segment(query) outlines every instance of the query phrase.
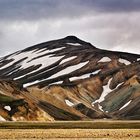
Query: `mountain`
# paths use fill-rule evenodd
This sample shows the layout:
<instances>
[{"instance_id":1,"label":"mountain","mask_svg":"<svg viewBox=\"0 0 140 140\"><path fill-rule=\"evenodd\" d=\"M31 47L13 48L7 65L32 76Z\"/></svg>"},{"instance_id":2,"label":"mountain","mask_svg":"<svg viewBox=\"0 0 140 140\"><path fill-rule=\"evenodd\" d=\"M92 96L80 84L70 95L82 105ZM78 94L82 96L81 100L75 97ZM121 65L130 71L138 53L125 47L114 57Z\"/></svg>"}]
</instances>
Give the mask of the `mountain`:
<instances>
[{"instance_id":1,"label":"mountain","mask_svg":"<svg viewBox=\"0 0 140 140\"><path fill-rule=\"evenodd\" d=\"M68 36L62 39L50 41L35 45L1 58L0 61L0 105L1 115L4 119L9 120L78 120L101 119L140 119L140 55L122 52L105 50L99 49L87 42L81 40L74 36Z\"/></svg>"}]
</instances>

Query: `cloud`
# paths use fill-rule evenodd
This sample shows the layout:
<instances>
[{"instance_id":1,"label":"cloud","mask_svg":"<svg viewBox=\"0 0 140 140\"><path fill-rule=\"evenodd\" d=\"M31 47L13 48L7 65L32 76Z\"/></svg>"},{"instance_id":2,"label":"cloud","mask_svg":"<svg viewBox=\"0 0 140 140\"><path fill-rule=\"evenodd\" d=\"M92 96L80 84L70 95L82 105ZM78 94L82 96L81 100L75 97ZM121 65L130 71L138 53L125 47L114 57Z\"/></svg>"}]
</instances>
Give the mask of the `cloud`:
<instances>
[{"instance_id":1,"label":"cloud","mask_svg":"<svg viewBox=\"0 0 140 140\"><path fill-rule=\"evenodd\" d=\"M104 49L124 51L136 53L140 53L139 45L140 43L140 33L138 29L140 29L139 21L140 17L140 0L85 0L51 0L26 0L22 1L14 0L0 0L0 43L1 49L0 56L2 56L38 43L46 41L53 39L58 39L64 37L68 35L75 35L80 38L86 41L90 42L97 47Z\"/></svg>"},{"instance_id":2,"label":"cloud","mask_svg":"<svg viewBox=\"0 0 140 140\"><path fill-rule=\"evenodd\" d=\"M0 0L0 19L9 20L30 20L54 18L68 17L70 18L79 17L91 14L98 14L101 12L133 12L140 11L140 1L138 0L85 0L36 0L20 0L22 1L16 0Z\"/></svg>"},{"instance_id":3,"label":"cloud","mask_svg":"<svg viewBox=\"0 0 140 140\"><path fill-rule=\"evenodd\" d=\"M94 45L103 49L105 49L125 51L137 53L139 52L140 53L139 47L140 41L139 39L140 33L138 30L140 26L138 22L136 22L140 17L139 13L123 14L121 15L116 13L116 14L112 13L114 14L104 14L96 16L87 16L76 19L71 20L71 18L51 19L47 20L47 19L36 21L18 21L10 22L6 24L5 23L1 24L0 28L1 32L2 30L3 36L0 41L0 46L3 46L3 51L4 49L6 53L8 49L9 50L15 51L35 44L49 40L54 39L60 38L64 37L68 35L75 35L80 38L87 41L91 42ZM132 49L135 48L137 49Z\"/></svg>"},{"instance_id":4,"label":"cloud","mask_svg":"<svg viewBox=\"0 0 140 140\"><path fill-rule=\"evenodd\" d=\"M140 11L140 1L138 0L90 0L88 4L89 4L95 8L95 10L104 12L120 12L118 13L125 12L133 12Z\"/></svg>"},{"instance_id":5,"label":"cloud","mask_svg":"<svg viewBox=\"0 0 140 140\"><path fill-rule=\"evenodd\" d=\"M75 17L80 16L85 13L86 14L90 11L89 7L85 6L83 5L85 4L80 3L80 0L75 1L75 0L70 1L68 0L29 0L20 1L16 0L4 0L0 1L0 18L6 20L28 20L45 19L52 18L71 17Z\"/></svg>"}]
</instances>

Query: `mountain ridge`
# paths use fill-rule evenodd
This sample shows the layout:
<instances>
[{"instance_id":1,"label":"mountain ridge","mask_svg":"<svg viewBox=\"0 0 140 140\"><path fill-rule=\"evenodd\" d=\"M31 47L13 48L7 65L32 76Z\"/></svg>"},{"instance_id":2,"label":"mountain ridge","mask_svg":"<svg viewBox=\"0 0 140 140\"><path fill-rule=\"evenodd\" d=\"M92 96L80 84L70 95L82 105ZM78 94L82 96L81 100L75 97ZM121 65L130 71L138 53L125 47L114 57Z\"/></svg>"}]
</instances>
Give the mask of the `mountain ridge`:
<instances>
[{"instance_id":1,"label":"mountain ridge","mask_svg":"<svg viewBox=\"0 0 140 140\"><path fill-rule=\"evenodd\" d=\"M16 87L18 95L16 99L24 99L27 104L28 109L32 110L32 104L34 104L40 113L47 112L47 117L51 120L72 120L95 119L111 118L112 119L140 119L140 108L139 104L140 100L140 55L116 51L111 51L99 49L87 42L81 40L74 36L68 36L64 38L38 44L4 57L0 59L0 78L5 82L4 78L17 84L15 85L9 82L1 85L2 91L3 94L11 97L11 93L7 91L6 87L10 88L10 90ZM23 108L26 108L23 103ZM14 98L13 93L12 94L12 98ZM36 120L38 115L36 113ZM5 103L2 108L5 106Z\"/></svg>"},{"instance_id":2,"label":"mountain ridge","mask_svg":"<svg viewBox=\"0 0 140 140\"><path fill-rule=\"evenodd\" d=\"M34 60L35 62L34 63L36 62L37 59L41 58L41 57L43 58L45 56L47 57L48 54L48 57L50 57L50 60L49 61L52 61L53 60L53 58L55 59L56 58L60 59L60 61L56 61L56 60L54 60L55 61L55 63L52 63L52 65L48 65L48 67L43 67L42 71L41 69L39 69L42 65L41 63L38 63L39 64L34 66L34 64L29 67L28 67L24 69L24 72L27 71L28 77L25 76L26 78L29 78L29 74L28 73L31 72L34 69L34 70L39 69L39 71L38 72L44 72L45 70L48 70L49 71L49 75L50 75L50 73L52 73L52 75L54 75L54 72L50 70L54 67L57 67L57 69L54 69L55 72L55 74L56 72L59 72L59 71L57 71L57 69L60 69L60 71L68 67L68 66L72 66L77 64L78 65L78 63L80 63L80 62L83 63L83 62L86 62L87 59L87 62L88 62L88 59L90 59L93 58L94 59L96 57L96 59L101 59L103 55L106 53L107 56L111 56L112 53L115 53L116 57L121 57L122 59L126 59L129 60L131 63L132 61L136 61L136 58L138 58L140 55L136 55L136 54L129 54L129 53L112 52L112 51L101 50L94 47L94 46L88 43L86 43L86 42L82 41L76 37L73 36L69 36L59 40L49 41L50 42L42 43L43 44L36 45L25 49L23 51L17 52L17 56L19 54L19 57L20 57L20 52L22 55L24 55L24 53L29 52L31 51L31 53L34 53L37 52L36 54L33 54L33 55L37 55L37 57L35 57L29 60L28 60L28 55L32 55L30 53L28 54L27 55L25 54L25 57L22 58L23 58L17 61L15 61L15 63L14 64L12 64L12 67L13 67L13 65L15 65L15 67L19 67L17 65L19 65L23 61L24 62L24 60L26 61L26 60L28 60L26 63L27 66L27 63L28 63ZM75 57L78 56L77 58L77 60L76 60L76 58L75 59L73 59L73 62L75 60L75 63L72 64L69 63L69 64L67 64L67 66L64 65L62 65L62 67L60 68L59 64L63 64L60 62L63 61L63 59L67 59L68 58L76 56ZM15 78L18 79L16 78L16 74L19 77L21 76L21 73L23 72L22 70L17 73L13 73L12 76L11 76L12 78ZM77 45L77 44L75 45L75 44L70 44L70 43L85 43L80 45L80 44ZM24 80L28 82L31 82L35 80L31 80L31 77L30 80ZM90 58L88 58L88 59L84 58L87 57L88 55L90 55ZM0 72L5 71L5 69L2 70L0 69ZM39 55L37 53L42 53L42 55ZM39 50L39 51L41 51L41 52L37 52L38 51L38 49L41 49L41 50ZM53 52L53 49L56 49L56 51ZM10 67L10 71L9 72L10 73L11 70L11 67ZM70 42L69 44L64 44ZM129 57L126 57L127 55L129 55ZM80 53L81 56L79 56L79 53ZM101 55L100 58L99 58L99 55ZM22 81L24 78L21 78ZM83 71L83 73L87 73ZM36 72L34 74L38 74ZM53 43L53 45L50 44ZM80 52L79 52L79 49L80 49ZM52 50L52 51L49 51L49 50ZM40 61L43 61L40 59ZM9 61L12 61L12 60L9 60ZM14 74L15 74L15 77L14 77ZM33 76L33 74L30 75ZM11 77L8 75L8 77ZM46 79L47 79L47 76L46 76ZM62 80L65 80L62 78ZM92 55L93 52L94 54ZM64 45L66 46L64 47ZM46 51L46 53L44 53ZM44 77L44 75L42 77ZM37 81L38 79L36 79ZM40 45L41 45L41 48ZM68 76L68 75L65 75ZM55 80L55 79L52 79ZM57 82L57 79L56 82ZM25 74L26 75L26 73ZM41 78L41 76L40 77ZM51 83L51 81L50 82Z\"/></svg>"}]
</instances>

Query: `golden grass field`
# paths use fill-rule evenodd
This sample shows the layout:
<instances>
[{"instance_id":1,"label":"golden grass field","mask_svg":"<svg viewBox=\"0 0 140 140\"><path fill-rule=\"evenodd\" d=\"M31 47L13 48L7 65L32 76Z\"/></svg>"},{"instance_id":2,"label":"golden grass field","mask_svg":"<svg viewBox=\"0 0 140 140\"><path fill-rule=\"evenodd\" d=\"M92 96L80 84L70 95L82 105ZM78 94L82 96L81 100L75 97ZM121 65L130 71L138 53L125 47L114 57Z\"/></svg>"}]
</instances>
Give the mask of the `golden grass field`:
<instances>
[{"instance_id":1,"label":"golden grass field","mask_svg":"<svg viewBox=\"0 0 140 140\"><path fill-rule=\"evenodd\" d=\"M31 139L38 140L47 139L51 140L55 139L60 140L58 139L72 140L70 139L81 140L90 140L94 138L94 140L122 140L140 140L140 122L138 121L107 121L99 120L97 121L72 121L66 122L66 121L46 122L0 122L0 139L10 139L14 139L19 140L17 139L24 140L33 140Z\"/></svg>"}]
</instances>

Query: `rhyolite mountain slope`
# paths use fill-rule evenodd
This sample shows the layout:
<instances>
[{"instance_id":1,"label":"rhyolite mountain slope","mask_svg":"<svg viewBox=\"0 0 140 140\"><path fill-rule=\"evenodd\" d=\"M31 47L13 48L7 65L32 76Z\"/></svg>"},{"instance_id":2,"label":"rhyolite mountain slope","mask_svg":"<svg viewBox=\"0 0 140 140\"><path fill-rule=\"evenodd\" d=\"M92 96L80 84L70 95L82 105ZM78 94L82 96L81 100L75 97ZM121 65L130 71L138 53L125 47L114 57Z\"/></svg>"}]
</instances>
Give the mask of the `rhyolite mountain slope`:
<instances>
[{"instance_id":1,"label":"rhyolite mountain slope","mask_svg":"<svg viewBox=\"0 0 140 140\"><path fill-rule=\"evenodd\" d=\"M97 48L91 44L81 40L74 36L68 36L68 37L39 44L11 54L0 59L0 108L2 117L7 120L78 120L101 119L107 118L112 119L140 119L140 55L122 52L102 50Z\"/></svg>"}]
</instances>

